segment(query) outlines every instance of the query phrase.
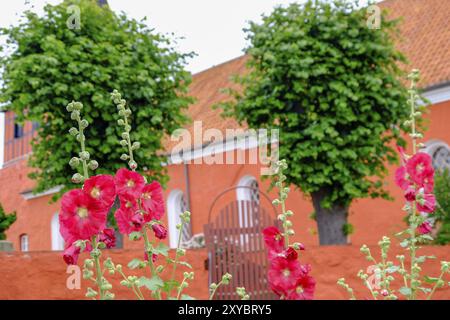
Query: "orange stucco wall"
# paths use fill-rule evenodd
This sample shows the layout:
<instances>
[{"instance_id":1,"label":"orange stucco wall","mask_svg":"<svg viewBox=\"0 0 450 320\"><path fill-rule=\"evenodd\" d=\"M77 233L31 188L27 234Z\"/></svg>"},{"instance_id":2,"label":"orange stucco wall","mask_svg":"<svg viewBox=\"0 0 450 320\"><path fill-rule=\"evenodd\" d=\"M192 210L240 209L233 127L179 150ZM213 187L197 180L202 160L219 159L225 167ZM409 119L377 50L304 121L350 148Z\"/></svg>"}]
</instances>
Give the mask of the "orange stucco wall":
<instances>
[{"instance_id":1,"label":"orange stucco wall","mask_svg":"<svg viewBox=\"0 0 450 320\"><path fill-rule=\"evenodd\" d=\"M80 289L69 290L66 285L69 275L60 254L55 252L31 252L27 253L0 253L0 299L85 299L86 286L93 286L90 282L82 280ZM354 290L357 298L362 299L370 298L369 294L355 274L361 269L366 270L369 265L356 246L329 246L325 247L311 246L301 254L300 258L303 263L310 263L312 267L312 275L317 281L315 299L348 299L346 292L336 284L337 279L344 277ZM186 260L192 264L195 277L185 292L199 299L206 299L208 295L208 274L204 267L204 262L207 256L205 250L191 250L187 253ZM110 256L115 263L120 263L125 266L131 259L142 255L140 250L107 250L104 255ZM135 299L133 293L119 284L120 278L116 275L112 276L107 275L117 299ZM419 251L421 255L435 255L441 260L450 260L450 250L445 247L427 246ZM438 277L439 261L431 260L423 266L423 274ZM436 292L434 299L450 299L450 289L448 286ZM149 270L131 271L124 267L125 275L142 275ZM389 257L394 258L401 250L398 245L393 245ZM379 258L378 247L372 246L370 248L375 258ZM399 278L391 287L395 289L403 282ZM236 286L242 285L236 282Z\"/></svg>"},{"instance_id":2,"label":"orange stucco wall","mask_svg":"<svg viewBox=\"0 0 450 320\"><path fill-rule=\"evenodd\" d=\"M52 216L58 211L59 203L49 204L50 196L44 196L29 200L25 200L20 193L29 189L34 185L27 177L28 170L25 159L11 163L0 171L0 201L7 212L16 210L18 214L18 220L7 233L8 240L13 242L14 248L19 249L19 236L25 233L29 235L30 250L51 250L51 238L50 225ZM226 188L236 186L242 177L250 175L259 179L261 191L268 191L269 180L260 181L260 165L216 164L212 165L204 164L188 164L193 233L202 233L204 224L208 221L208 213L213 200ZM391 201L379 199L362 199L354 201L351 207L349 219L355 228L355 232L350 237L351 243L358 245L363 243L374 244L384 235L391 235L405 227L403 220L404 214L401 210L403 203L401 192L394 184L393 175L395 167L389 167L390 174L386 180L387 188L397 200ZM286 206L295 212L294 224L298 239L308 245L314 245L318 243L318 238L315 233L316 227L315 222L309 218L313 209L310 201L298 190L291 192ZM432 139L438 139L450 143L450 131L448 124L450 117L450 101L430 107L429 122L424 141ZM169 165L168 172L170 179L165 192L166 201L172 190L179 189L186 193L186 185L184 169L183 165ZM236 194L234 190L216 204L213 211L213 217L228 202L236 199ZM125 248L136 248L135 244L125 241ZM271 199L276 197L273 191L268 193Z\"/></svg>"}]
</instances>

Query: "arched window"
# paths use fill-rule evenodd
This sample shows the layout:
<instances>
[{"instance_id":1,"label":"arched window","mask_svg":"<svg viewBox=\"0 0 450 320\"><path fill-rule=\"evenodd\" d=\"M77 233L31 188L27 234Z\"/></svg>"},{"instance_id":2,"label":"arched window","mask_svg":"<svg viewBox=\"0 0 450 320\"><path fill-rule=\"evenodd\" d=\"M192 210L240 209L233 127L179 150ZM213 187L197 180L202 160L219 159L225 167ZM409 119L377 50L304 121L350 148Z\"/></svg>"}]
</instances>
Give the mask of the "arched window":
<instances>
[{"instance_id":1,"label":"arched window","mask_svg":"<svg viewBox=\"0 0 450 320\"><path fill-rule=\"evenodd\" d=\"M27 234L22 234L19 239L20 239L20 250L23 252L28 252L29 250L29 238Z\"/></svg>"},{"instance_id":2,"label":"arched window","mask_svg":"<svg viewBox=\"0 0 450 320\"><path fill-rule=\"evenodd\" d=\"M177 224L181 223L180 215L188 209L186 200L184 194L181 190L173 190L170 194L168 198L168 202L167 206L168 210L169 237L170 248L176 248L177 246L179 235L179 231L176 227ZM183 228L181 242L182 244L190 240L192 236L191 224L188 224Z\"/></svg>"},{"instance_id":3,"label":"arched window","mask_svg":"<svg viewBox=\"0 0 450 320\"><path fill-rule=\"evenodd\" d=\"M450 147L444 142L440 140L432 140L426 143L425 148L421 151L428 153L432 158L433 167L437 170L441 170L446 168L450 170Z\"/></svg>"},{"instance_id":4,"label":"arched window","mask_svg":"<svg viewBox=\"0 0 450 320\"><path fill-rule=\"evenodd\" d=\"M51 220L51 240L52 250L64 250L64 241L62 237L60 232L59 215L57 212L56 214L54 214Z\"/></svg>"},{"instance_id":5,"label":"arched window","mask_svg":"<svg viewBox=\"0 0 450 320\"><path fill-rule=\"evenodd\" d=\"M257 218L257 213L259 208L260 200L259 185L257 180L253 177L247 175L240 179L237 190L237 196L239 212L239 222L242 227L248 227L253 226Z\"/></svg>"}]
</instances>

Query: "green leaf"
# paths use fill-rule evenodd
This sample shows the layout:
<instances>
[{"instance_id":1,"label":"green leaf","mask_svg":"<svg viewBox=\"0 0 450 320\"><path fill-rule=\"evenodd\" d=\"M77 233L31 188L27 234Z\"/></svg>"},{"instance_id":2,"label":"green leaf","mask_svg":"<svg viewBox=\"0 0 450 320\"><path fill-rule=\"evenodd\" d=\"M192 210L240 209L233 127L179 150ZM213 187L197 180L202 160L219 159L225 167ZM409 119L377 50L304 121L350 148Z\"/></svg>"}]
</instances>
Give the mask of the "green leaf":
<instances>
[{"instance_id":1,"label":"green leaf","mask_svg":"<svg viewBox=\"0 0 450 320\"><path fill-rule=\"evenodd\" d=\"M196 300L196 299L186 294L182 294L181 296L181 300Z\"/></svg>"},{"instance_id":2,"label":"green leaf","mask_svg":"<svg viewBox=\"0 0 450 320\"><path fill-rule=\"evenodd\" d=\"M162 279L158 276L154 276L150 279L142 276L138 280L138 286L140 287L145 286L148 290L152 291L156 291L158 289L163 287L164 285L164 283Z\"/></svg>"},{"instance_id":3,"label":"green leaf","mask_svg":"<svg viewBox=\"0 0 450 320\"><path fill-rule=\"evenodd\" d=\"M399 289L399 291L402 295L407 296L409 296L411 293L411 289L406 287L403 287Z\"/></svg>"},{"instance_id":4,"label":"green leaf","mask_svg":"<svg viewBox=\"0 0 450 320\"><path fill-rule=\"evenodd\" d=\"M163 287L162 286L162 291L168 293L175 288L176 288L181 284L177 281L175 280L167 280L169 281L165 281Z\"/></svg>"},{"instance_id":5,"label":"green leaf","mask_svg":"<svg viewBox=\"0 0 450 320\"><path fill-rule=\"evenodd\" d=\"M145 262L139 259L135 258L128 263L128 268L132 269L141 268L144 263L145 265Z\"/></svg>"},{"instance_id":6,"label":"green leaf","mask_svg":"<svg viewBox=\"0 0 450 320\"><path fill-rule=\"evenodd\" d=\"M159 243L157 247L153 248L153 253L156 254L160 254L164 256L168 256L169 247L162 243Z\"/></svg>"},{"instance_id":7,"label":"green leaf","mask_svg":"<svg viewBox=\"0 0 450 320\"><path fill-rule=\"evenodd\" d=\"M424 280L426 283L433 284L437 282L438 282L439 278L436 277L424 276Z\"/></svg>"},{"instance_id":8,"label":"green leaf","mask_svg":"<svg viewBox=\"0 0 450 320\"><path fill-rule=\"evenodd\" d=\"M388 268L385 270L389 273L393 273L399 270L401 268L398 266L392 266Z\"/></svg>"},{"instance_id":9,"label":"green leaf","mask_svg":"<svg viewBox=\"0 0 450 320\"><path fill-rule=\"evenodd\" d=\"M179 264L188 268L192 269L192 265L189 263L185 261L178 261L178 265Z\"/></svg>"},{"instance_id":10,"label":"green leaf","mask_svg":"<svg viewBox=\"0 0 450 320\"><path fill-rule=\"evenodd\" d=\"M129 235L129 239L132 241L136 241L140 239L142 237L142 233L140 232L134 231L136 232L131 232Z\"/></svg>"}]
</instances>

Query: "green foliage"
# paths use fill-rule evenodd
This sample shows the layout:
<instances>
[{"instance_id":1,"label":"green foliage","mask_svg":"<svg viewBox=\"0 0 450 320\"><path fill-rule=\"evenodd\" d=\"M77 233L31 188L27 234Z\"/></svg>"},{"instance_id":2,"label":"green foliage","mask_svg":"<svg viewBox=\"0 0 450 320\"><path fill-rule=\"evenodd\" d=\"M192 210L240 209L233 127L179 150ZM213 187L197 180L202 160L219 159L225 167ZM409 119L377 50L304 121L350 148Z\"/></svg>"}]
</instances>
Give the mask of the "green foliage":
<instances>
[{"instance_id":1,"label":"green foliage","mask_svg":"<svg viewBox=\"0 0 450 320\"><path fill-rule=\"evenodd\" d=\"M347 223L343 225L343 231L344 235L348 236L349 235L350 235L354 233L354 226L351 224L349 223Z\"/></svg>"},{"instance_id":2,"label":"green foliage","mask_svg":"<svg viewBox=\"0 0 450 320\"><path fill-rule=\"evenodd\" d=\"M450 243L450 171L447 169L441 171L437 170L435 173L435 187L434 191L438 205L435 214L436 221L440 223L440 227L438 233L436 237L435 242L439 244L445 244Z\"/></svg>"},{"instance_id":3,"label":"green foliage","mask_svg":"<svg viewBox=\"0 0 450 320\"><path fill-rule=\"evenodd\" d=\"M398 161L390 141L404 144L399 135L404 121L408 117L407 92L400 80L403 73L398 66L398 62L405 62L405 57L394 47L394 35L397 31L397 21L386 19L386 14L382 13L380 30L369 29L366 24L367 18L366 9L359 10L345 0L328 1L308 1L304 4L293 4L287 7L278 7L268 16L264 16L261 24L251 23L246 31L250 45L247 50L249 72L241 77L235 77L235 81L243 86L243 91L225 90L233 99L220 105L224 110L225 116L233 116L242 123L246 122L251 128L280 128L280 158L286 159L291 166L287 176L287 181L299 187L307 194L325 190L327 196L323 202L323 207L331 207L331 203L347 205L354 199L368 196L388 198L382 182L387 172L384 164Z\"/></svg>"},{"instance_id":4,"label":"green foliage","mask_svg":"<svg viewBox=\"0 0 450 320\"><path fill-rule=\"evenodd\" d=\"M0 203L0 240L6 240L6 236L5 231L8 230L11 225L15 222L17 218L16 216L16 212L13 212L9 214L6 214L4 210L2 205Z\"/></svg>"},{"instance_id":5,"label":"green foliage","mask_svg":"<svg viewBox=\"0 0 450 320\"><path fill-rule=\"evenodd\" d=\"M151 172L154 178L164 182L161 158L157 153L162 147L161 142L163 135L171 132L188 120L182 111L193 101L186 95L191 75L184 70L185 61L193 54L180 54L173 49L172 42L164 36L155 33L142 23L114 13L106 6L100 7L90 0L74 0L46 6L42 17L28 11L23 22L17 26L1 29L0 34L7 36L12 53L1 61L0 66L4 68L3 77L4 86L0 90L0 102L6 103L5 109L16 112L19 121L28 120L39 121L38 138L34 142L30 165L36 169L30 176L38 182L35 192L39 192L58 185L65 185L63 192L76 186L67 182L67 177L72 176L72 171L66 160L68 156L76 153L78 142L67 138L67 133L72 123L64 107L73 99L83 103L87 121L92 124L85 136L90 141L87 150L101 164L98 173L111 173L124 165L120 158L122 149L116 138L121 128L114 123L118 120L115 107L110 101L110 93L115 89L123 92L132 110L133 140L139 140L145 147L135 151L136 161L140 163L140 169ZM66 24L70 15L66 9L71 3L80 7L81 29L69 29Z\"/></svg>"}]
</instances>

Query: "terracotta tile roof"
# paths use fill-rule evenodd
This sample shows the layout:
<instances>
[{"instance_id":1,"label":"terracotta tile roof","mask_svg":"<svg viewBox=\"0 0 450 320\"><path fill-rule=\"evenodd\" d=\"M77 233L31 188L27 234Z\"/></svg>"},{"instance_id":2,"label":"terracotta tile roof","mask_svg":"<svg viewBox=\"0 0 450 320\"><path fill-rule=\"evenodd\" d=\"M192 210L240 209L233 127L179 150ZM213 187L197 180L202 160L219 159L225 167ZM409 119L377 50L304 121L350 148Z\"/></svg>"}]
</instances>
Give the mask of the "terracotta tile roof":
<instances>
[{"instance_id":1,"label":"terracotta tile roof","mask_svg":"<svg viewBox=\"0 0 450 320\"><path fill-rule=\"evenodd\" d=\"M406 66L407 70L416 68L421 70L421 79L420 86L426 88L450 81L450 0L387 0L378 4L388 10L390 16L394 18L403 17L400 25L401 39L398 44L398 48L405 53L410 63ZM203 130L210 128L216 128L224 132L226 128L233 129L241 127L232 119L223 119L220 115L220 110L213 110L210 106L227 98L220 90L233 84L230 80L231 76L245 72L246 57L242 56L193 75L193 81L190 87L190 95L196 98L196 102L189 107L188 113L192 121L203 121ZM177 143L167 138L164 143L165 150L171 150ZM193 134L193 123L185 127ZM193 146L199 147L199 144Z\"/></svg>"},{"instance_id":2,"label":"terracotta tile roof","mask_svg":"<svg viewBox=\"0 0 450 320\"><path fill-rule=\"evenodd\" d=\"M450 81L450 0L387 0L379 4L381 7L387 9L390 17L397 18L403 17L400 26L402 39L398 44L398 48L406 55L409 60L408 70L415 68L420 69L421 73L421 81L419 85L424 88L435 86Z\"/></svg>"}]
</instances>

